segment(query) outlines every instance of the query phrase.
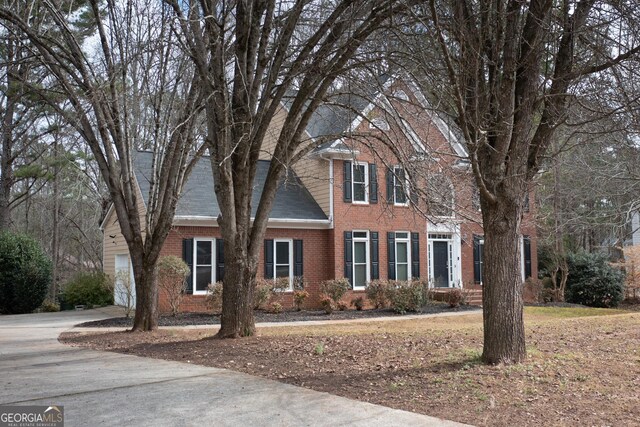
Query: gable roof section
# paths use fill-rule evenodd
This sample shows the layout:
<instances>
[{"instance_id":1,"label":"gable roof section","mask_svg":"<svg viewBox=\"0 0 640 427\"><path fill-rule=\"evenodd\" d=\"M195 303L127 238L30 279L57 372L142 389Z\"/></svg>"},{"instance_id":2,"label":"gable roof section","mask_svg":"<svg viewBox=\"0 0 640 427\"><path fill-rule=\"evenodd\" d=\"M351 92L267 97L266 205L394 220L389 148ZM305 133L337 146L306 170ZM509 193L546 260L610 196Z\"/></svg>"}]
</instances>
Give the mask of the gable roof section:
<instances>
[{"instance_id":1,"label":"gable roof section","mask_svg":"<svg viewBox=\"0 0 640 427\"><path fill-rule=\"evenodd\" d=\"M182 195L177 205L176 217L191 217L216 218L221 213L214 190L214 182L208 157L205 156L198 161L184 187ZM287 177L280 182L269 219L314 220L327 220L327 217L300 180L290 168ZM134 160L136 177L146 205L148 200L152 165L152 152L138 152ZM257 169L252 197L252 218L255 214L265 182L270 163L269 161L259 161Z\"/></svg>"}]
</instances>

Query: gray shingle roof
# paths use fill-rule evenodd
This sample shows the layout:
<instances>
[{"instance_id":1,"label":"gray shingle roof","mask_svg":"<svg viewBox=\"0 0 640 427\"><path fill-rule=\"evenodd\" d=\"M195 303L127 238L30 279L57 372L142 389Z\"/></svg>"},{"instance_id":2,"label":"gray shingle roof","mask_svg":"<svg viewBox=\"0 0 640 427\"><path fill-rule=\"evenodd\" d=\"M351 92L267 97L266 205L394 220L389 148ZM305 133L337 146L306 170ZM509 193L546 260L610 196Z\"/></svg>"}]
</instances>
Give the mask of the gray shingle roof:
<instances>
[{"instance_id":1,"label":"gray shingle roof","mask_svg":"<svg viewBox=\"0 0 640 427\"><path fill-rule=\"evenodd\" d=\"M197 216L216 217L221 213L214 190L214 182L208 157L203 157L198 161L185 185L182 195L177 205L176 216ZM292 170L289 170L289 174L279 185L271 214L270 219L325 220L328 218ZM149 190L149 178L151 177L152 153L148 152L138 152L134 160L136 176L144 199L147 205ZM255 215L265 181L270 161L259 161L257 169L252 197L252 217Z\"/></svg>"}]
</instances>

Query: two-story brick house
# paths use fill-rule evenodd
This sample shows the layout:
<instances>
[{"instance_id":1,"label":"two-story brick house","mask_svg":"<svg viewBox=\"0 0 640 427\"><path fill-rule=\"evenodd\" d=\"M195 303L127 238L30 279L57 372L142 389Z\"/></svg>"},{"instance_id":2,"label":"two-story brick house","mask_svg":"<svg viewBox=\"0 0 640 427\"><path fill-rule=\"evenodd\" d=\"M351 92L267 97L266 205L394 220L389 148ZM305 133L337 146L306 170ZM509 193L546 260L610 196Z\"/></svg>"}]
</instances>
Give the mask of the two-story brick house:
<instances>
[{"instance_id":1,"label":"two-story brick house","mask_svg":"<svg viewBox=\"0 0 640 427\"><path fill-rule=\"evenodd\" d=\"M327 140L294 166L280 185L269 220L258 275L269 278L304 276L310 295L308 305L317 306L319 299L319 283L328 279L346 277L352 285L351 295L362 293L372 279L406 280L412 278L427 278L434 287L480 287L482 280L482 252L483 244L481 220L465 149L453 131L437 114L430 112L426 99L413 85L398 81L386 86L384 94L376 96L376 102L369 102L361 97L342 96L340 101L321 106L307 129L308 137L316 141ZM216 220L219 213L208 159L202 159L187 182L174 219L174 224L161 253L183 257L192 270L181 309L187 311L203 311L207 284L221 280L224 274L223 246ZM113 212L109 212L102 225L104 233L104 271L111 275L129 268L127 249ZM528 213L522 222L522 278L537 275L535 229ZM286 113L286 104L274 120L257 173L253 206L257 206L273 147ZM147 198L151 153L139 153L136 159L136 174L142 203ZM291 292L283 296L284 305L292 304ZM160 308L166 310L166 302L161 294Z\"/></svg>"}]
</instances>

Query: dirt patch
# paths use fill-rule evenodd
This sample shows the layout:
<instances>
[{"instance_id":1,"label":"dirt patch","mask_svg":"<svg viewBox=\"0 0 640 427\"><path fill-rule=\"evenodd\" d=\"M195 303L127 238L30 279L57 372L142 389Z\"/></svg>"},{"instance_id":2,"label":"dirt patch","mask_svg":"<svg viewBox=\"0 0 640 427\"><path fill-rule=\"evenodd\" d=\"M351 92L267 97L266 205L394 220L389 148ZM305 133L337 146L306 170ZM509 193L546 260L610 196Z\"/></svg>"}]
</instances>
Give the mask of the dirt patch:
<instances>
[{"instance_id":1,"label":"dirt patch","mask_svg":"<svg viewBox=\"0 0 640 427\"><path fill-rule=\"evenodd\" d=\"M263 311L255 311L256 322L260 323L271 322L293 322L327 320L364 319L379 317L399 317L404 316L389 309L372 309L359 311L355 310L336 311L329 315L320 310L285 311L280 313L271 313ZM220 316L206 313L180 313L175 316L165 315L159 317L159 326L220 325ZM448 304L435 302L423 307L421 313L405 313L410 315L423 314L432 314L462 311L479 311L482 307L466 305L451 309ZM121 317L83 323L76 326L87 327L130 327L134 324L132 318Z\"/></svg>"},{"instance_id":2,"label":"dirt patch","mask_svg":"<svg viewBox=\"0 0 640 427\"><path fill-rule=\"evenodd\" d=\"M538 311L526 315L529 358L525 363L513 366L485 366L478 362L482 347L481 314L465 316L319 326L260 328L259 336L237 340L219 340L210 338L213 332L204 330L178 331L166 330L150 333L67 333L60 339L69 344L236 370L330 393L387 406L478 425L504 426L573 425L640 425L640 313L573 318L563 315L552 317Z\"/></svg>"}]
</instances>

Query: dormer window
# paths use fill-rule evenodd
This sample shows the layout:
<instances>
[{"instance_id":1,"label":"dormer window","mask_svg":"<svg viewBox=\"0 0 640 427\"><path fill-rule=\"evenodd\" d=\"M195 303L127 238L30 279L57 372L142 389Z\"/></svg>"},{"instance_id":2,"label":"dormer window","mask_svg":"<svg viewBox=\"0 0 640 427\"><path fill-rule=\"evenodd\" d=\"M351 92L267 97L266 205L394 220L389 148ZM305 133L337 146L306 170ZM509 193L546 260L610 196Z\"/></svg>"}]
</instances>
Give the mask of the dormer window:
<instances>
[{"instance_id":1,"label":"dormer window","mask_svg":"<svg viewBox=\"0 0 640 427\"><path fill-rule=\"evenodd\" d=\"M398 90L393 93L393 95L394 97L401 100L405 101L409 101L409 98L407 94L402 90Z\"/></svg>"},{"instance_id":2,"label":"dormer window","mask_svg":"<svg viewBox=\"0 0 640 427\"><path fill-rule=\"evenodd\" d=\"M369 128L384 131L388 131L390 128L388 122L384 119L380 117L375 117L377 118L372 119L369 124Z\"/></svg>"}]
</instances>

